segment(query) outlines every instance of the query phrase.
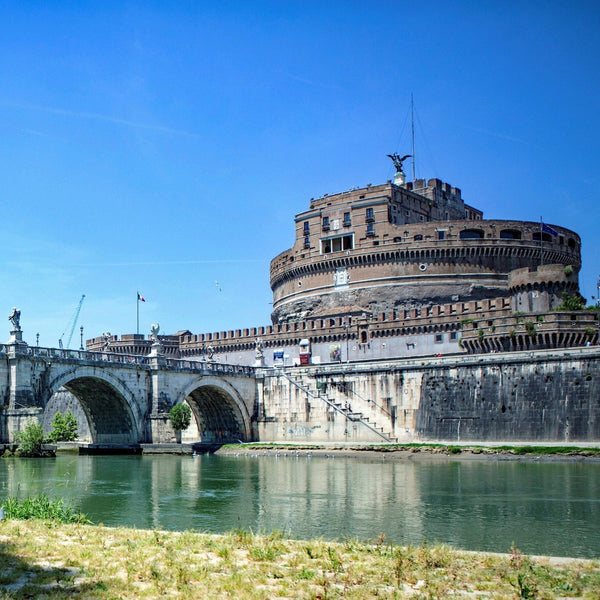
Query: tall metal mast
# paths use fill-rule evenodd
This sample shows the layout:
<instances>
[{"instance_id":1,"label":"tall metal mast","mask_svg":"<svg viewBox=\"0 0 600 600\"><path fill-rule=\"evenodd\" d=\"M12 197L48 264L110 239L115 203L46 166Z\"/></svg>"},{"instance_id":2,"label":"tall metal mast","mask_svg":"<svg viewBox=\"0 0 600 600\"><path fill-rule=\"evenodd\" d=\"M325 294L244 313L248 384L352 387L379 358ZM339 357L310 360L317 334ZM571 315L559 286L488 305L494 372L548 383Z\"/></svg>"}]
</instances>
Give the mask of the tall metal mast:
<instances>
[{"instance_id":1,"label":"tall metal mast","mask_svg":"<svg viewBox=\"0 0 600 600\"><path fill-rule=\"evenodd\" d=\"M411 122L412 144L412 156L413 160L412 163L412 168L413 182L416 181L415 170L415 153L414 130L414 110L413 99L413 95L411 92Z\"/></svg>"}]
</instances>

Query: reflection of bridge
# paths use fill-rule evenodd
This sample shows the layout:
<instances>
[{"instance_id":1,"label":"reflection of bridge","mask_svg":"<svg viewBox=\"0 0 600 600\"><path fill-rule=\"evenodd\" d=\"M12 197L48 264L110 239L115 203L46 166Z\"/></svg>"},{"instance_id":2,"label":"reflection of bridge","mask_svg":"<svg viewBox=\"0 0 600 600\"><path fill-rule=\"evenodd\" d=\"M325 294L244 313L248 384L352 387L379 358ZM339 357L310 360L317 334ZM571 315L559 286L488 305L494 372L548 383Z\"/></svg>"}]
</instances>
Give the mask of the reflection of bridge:
<instances>
[{"instance_id":1,"label":"reflection of bridge","mask_svg":"<svg viewBox=\"0 0 600 600\"><path fill-rule=\"evenodd\" d=\"M78 399L87 417L93 442L99 444L163 443L175 441L176 434L171 427L168 412L174 405L186 401L191 407L198 431L197 442L217 443L235 440L248 440L252 438L251 418L255 412L256 386L253 367L168 359L158 353L146 357L99 352L80 351L34 347L14 340L0 349L0 401L3 405L0 422L0 442L13 441L15 432L23 428L27 421L40 421L52 395L64 388Z\"/></svg>"}]
</instances>

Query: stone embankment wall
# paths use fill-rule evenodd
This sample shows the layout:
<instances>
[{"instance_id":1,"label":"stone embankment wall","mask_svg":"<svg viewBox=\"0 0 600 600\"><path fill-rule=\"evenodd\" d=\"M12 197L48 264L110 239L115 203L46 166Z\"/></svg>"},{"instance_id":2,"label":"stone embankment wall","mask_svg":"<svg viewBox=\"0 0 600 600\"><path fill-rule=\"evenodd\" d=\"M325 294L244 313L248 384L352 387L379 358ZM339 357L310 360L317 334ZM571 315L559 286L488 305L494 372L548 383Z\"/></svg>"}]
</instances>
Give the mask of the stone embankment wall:
<instances>
[{"instance_id":1,"label":"stone embankment wall","mask_svg":"<svg viewBox=\"0 0 600 600\"><path fill-rule=\"evenodd\" d=\"M462 356L288 369L265 369L257 424L257 435L261 441L364 442L409 441L570 443L583 442L600 442L600 347L471 356ZM379 435L363 423L365 419L384 434Z\"/></svg>"}]
</instances>

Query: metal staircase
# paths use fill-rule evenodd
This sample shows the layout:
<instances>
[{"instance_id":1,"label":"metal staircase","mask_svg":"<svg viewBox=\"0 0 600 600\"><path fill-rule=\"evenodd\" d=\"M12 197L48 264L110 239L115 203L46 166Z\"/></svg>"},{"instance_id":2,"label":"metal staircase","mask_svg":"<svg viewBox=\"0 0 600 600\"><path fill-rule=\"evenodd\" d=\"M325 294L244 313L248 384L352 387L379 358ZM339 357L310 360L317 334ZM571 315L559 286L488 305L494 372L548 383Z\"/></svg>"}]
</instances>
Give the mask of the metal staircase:
<instances>
[{"instance_id":1,"label":"metal staircase","mask_svg":"<svg viewBox=\"0 0 600 600\"><path fill-rule=\"evenodd\" d=\"M383 428L379 427L376 423L370 421L369 417L345 407L340 403L330 400L326 394L317 389L312 389L303 385L282 370L276 373L285 378L293 385L309 396L320 400L350 421L355 422L359 422L380 437L387 443L396 443L399 441L390 433L385 432Z\"/></svg>"}]
</instances>

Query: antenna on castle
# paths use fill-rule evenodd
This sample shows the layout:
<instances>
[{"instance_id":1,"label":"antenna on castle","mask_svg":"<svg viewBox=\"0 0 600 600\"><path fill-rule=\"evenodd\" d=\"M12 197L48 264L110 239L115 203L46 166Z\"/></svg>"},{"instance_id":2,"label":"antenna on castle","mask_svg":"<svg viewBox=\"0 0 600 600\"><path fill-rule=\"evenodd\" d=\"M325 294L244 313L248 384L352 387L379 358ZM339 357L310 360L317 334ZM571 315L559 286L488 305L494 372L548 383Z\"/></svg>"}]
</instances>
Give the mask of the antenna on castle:
<instances>
[{"instance_id":1,"label":"antenna on castle","mask_svg":"<svg viewBox=\"0 0 600 600\"><path fill-rule=\"evenodd\" d=\"M414 130L414 110L413 95L411 92L411 123L412 145L412 157L413 159L412 164L412 168L413 182L416 181L415 170L415 153Z\"/></svg>"}]
</instances>

